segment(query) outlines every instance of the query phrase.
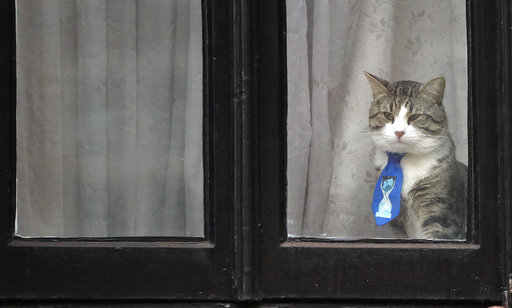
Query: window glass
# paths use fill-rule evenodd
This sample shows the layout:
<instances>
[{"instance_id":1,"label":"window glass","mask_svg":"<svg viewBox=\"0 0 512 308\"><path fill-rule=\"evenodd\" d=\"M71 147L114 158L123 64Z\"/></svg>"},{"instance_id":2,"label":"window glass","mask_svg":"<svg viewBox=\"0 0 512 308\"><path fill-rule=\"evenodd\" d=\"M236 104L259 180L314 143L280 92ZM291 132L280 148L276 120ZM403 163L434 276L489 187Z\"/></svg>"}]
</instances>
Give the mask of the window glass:
<instances>
[{"instance_id":1,"label":"window glass","mask_svg":"<svg viewBox=\"0 0 512 308\"><path fill-rule=\"evenodd\" d=\"M89 1L17 0L16 5L17 65L17 194L16 235L26 237L182 236L204 237L202 121L202 28L200 0L132 0Z\"/></svg>"},{"instance_id":2,"label":"window glass","mask_svg":"<svg viewBox=\"0 0 512 308\"><path fill-rule=\"evenodd\" d=\"M467 170L468 160L467 97L468 87L466 17L466 0L394 1L370 1L348 0L317 1L287 0L287 76L288 80L287 147L287 228L289 237L356 238L401 238L443 240L465 240L467 236Z\"/></svg>"}]
</instances>

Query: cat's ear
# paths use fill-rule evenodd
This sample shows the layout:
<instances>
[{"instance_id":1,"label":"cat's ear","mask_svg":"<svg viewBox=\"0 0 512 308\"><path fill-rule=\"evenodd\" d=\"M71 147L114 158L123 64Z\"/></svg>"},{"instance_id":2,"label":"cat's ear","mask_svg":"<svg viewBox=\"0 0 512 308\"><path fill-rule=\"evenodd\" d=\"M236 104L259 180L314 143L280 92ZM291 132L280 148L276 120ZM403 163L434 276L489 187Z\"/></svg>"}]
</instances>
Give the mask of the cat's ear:
<instances>
[{"instance_id":1,"label":"cat's ear","mask_svg":"<svg viewBox=\"0 0 512 308\"><path fill-rule=\"evenodd\" d=\"M374 99L378 99L377 98L382 95L387 94L388 90L387 88L389 83L385 80L369 73L365 71L364 72L364 73L369 82L371 86Z\"/></svg>"},{"instance_id":2,"label":"cat's ear","mask_svg":"<svg viewBox=\"0 0 512 308\"><path fill-rule=\"evenodd\" d=\"M426 82L421 86L419 90L422 97L427 99L432 100L437 103L441 104L444 95L445 85L445 78L441 76L432 79Z\"/></svg>"}]
</instances>

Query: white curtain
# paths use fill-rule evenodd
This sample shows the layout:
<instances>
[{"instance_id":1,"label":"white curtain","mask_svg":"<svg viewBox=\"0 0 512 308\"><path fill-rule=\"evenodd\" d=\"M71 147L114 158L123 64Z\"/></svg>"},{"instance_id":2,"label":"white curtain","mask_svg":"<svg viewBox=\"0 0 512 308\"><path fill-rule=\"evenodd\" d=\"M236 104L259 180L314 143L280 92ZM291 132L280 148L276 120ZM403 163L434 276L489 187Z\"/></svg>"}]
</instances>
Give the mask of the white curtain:
<instances>
[{"instance_id":1,"label":"white curtain","mask_svg":"<svg viewBox=\"0 0 512 308\"><path fill-rule=\"evenodd\" d=\"M203 223L202 76L202 31L201 0L17 0L17 194L16 233L21 236L94 237L115 236L204 236Z\"/></svg>"},{"instance_id":2,"label":"white curtain","mask_svg":"<svg viewBox=\"0 0 512 308\"><path fill-rule=\"evenodd\" d=\"M391 229L375 228L371 212L371 195L377 176L373 162L374 148L368 131L368 111L372 97L370 87L363 74L364 70L391 81L404 80L426 81L436 76L443 75L447 83L444 102L449 121L449 128L456 145L457 160L467 164L468 156L467 133L467 48L465 0L436 0L424 1L402 0L286 0L287 10L288 128L288 163L287 168L288 198L287 203L288 231L291 236L316 236L350 238L373 237L392 237Z\"/></svg>"}]
</instances>

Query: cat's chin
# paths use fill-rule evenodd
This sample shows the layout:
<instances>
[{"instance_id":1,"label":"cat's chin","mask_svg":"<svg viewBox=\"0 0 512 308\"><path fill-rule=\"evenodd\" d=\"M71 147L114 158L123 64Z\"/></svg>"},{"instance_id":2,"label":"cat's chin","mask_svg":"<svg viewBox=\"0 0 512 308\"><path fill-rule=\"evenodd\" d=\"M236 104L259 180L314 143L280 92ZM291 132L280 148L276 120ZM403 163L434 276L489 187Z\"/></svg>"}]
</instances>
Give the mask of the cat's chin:
<instances>
[{"instance_id":1,"label":"cat's chin","mask_svg":"<svg viewBox=\"0 0 512 308\"><path fill-rule=\"evenodd\" d=\"M409 147L403 146L405 147L392 146L394 147L379 147L379 150L386 152L406 154L409 155L428 155L437 151L426 151L426 150L413 147Z\"/></svg>"},{"instance_id":2,"label":"cat's chin","mask_svg":"<svg viewBox=\"0 0 512 308\"><path fill-rule=\"evenodd\" d=\"M418 155L427 154L419 148L409 144L403 143L396 143L394 144L390 144L392 145L377 147L381 150L385 152L400 153L405 154Z\"/></svg>"},{"instance_id":3,"label":"cat's chin","mask_svg":"<svg viewBox=\"0 0 512 308\"><path fill-rule=\"evenodd\" d=\"M429 138L423 137L419 142L419 138L413 136L405 136L399 141L394 135L384 134L381 132L374 132L371 136L376 148L385 152L402 153L404 154L419 155L429 154L435 152L440 153L440 151L449 148L449 143L447 137L435 137Z\"/></svg>"}]
</instances>

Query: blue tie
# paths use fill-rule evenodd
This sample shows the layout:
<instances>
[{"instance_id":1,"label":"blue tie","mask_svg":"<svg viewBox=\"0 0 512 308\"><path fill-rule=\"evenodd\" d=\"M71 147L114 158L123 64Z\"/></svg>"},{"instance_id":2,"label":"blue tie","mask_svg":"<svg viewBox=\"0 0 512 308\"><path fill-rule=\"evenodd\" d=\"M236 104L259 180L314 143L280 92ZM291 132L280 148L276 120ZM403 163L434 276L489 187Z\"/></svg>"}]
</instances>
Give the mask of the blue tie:
<instances>
[{"instance_id":1,"label":"blue tie","mask_svg":"<svg viewBox=\"0 0 512 308\"><path fill-rule=\"evenodd\" d=\"M403 173L400 164L403 154L387 152L388 158L388 162L381 174L377 182L374 192L372 207L375 219L377 225L383 225L394 219L400 212L400 200L403 177Z\"/></svg>"}]
</instances>

